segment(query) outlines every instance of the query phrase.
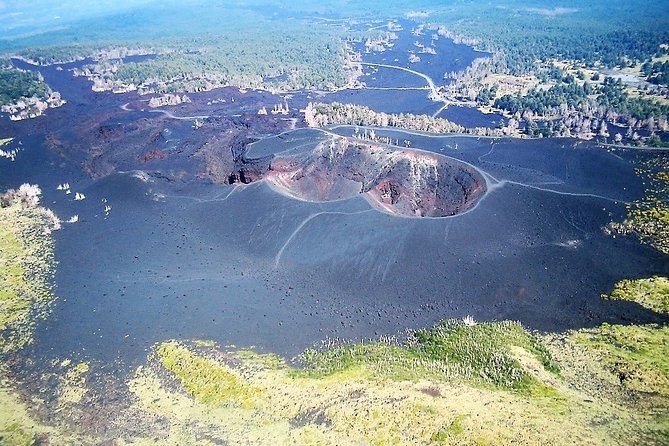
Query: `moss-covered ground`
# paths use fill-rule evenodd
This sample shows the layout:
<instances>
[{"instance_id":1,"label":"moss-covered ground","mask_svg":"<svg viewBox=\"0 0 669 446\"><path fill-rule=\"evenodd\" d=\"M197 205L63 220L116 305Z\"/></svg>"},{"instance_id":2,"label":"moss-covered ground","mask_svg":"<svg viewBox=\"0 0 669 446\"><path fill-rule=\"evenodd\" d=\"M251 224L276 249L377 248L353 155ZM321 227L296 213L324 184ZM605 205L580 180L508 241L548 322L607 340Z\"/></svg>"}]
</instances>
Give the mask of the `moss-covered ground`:
<instances>
[{"instance_id":1,"label":"moss-covered ground","mask_svg":"<svg viewBox=\"0 0 669 446\"><path fill-rule=\"evenodd\" d=\"M654 276L650 278L632 280L626 279L617 283L613 291L608 295L601 296L606 299L634 301L649 309L658 313L669 314L669 279L665 277Z\"/></svg>"},{"instance_id":2,"label":"moss-covered ground","mask_svg":"<svg viewBox=\"0 0 669 446\"><path fill-rule=\"evenodd\" d=\"M346 345L324 350L306 350L302 356L307 369L303 372L309 376L324 376L350 369L363 368L372 378L413 379L429 377L442 380L457 379L474 385L528 392L544 386L527 372L514 354L514 349L525 350L544 367L553 372L558 372L557 367L541 344L519 324L507 321L495 323L466 324L462 321L446 320L432 328L414 331L408 338L406 347L379 343Z\"/></svg>"},{"instance_id":3,"label":"moss-covered ground","mask_svg":"<svg viewBox=\"0 0 669 446\"><path fill-rule=\"evenodd\" d=\"M610 402L614 407L619 407L621 415L627 411L635 412L639 417L638 423L624 423L624 431L635 438L638 444L669 444L669 326L656 324L639 324L621 325L605 323L597 327L580 329L568 333L547 335L543 338L555 360L560 363L563 377L571 387L577 389L596 401ZM616 284L610 295L603 295L602 298L633 301L655 312L666 314L667 286L669 279L665 277L654 277L646 279L624 280Z\"/></svg>"},{"instance_id":4,"label":"moss-covered ground","mask_svg":"<svg viewBox=\"0 0 669 446\"><path fill-rule=\"evenodd\" d=\"M573 341L594 351L601 357L602 365L609 370L625 388L632 389L651 394L656 394L669 398L669 362L666 357L669 346L669 326L647 325L616 325L604 324L594 329L582 329L572 336Z\"/></svg>"},{"instance_id":5,"label":"moss-covered ground","mask_svg":"<svg viewBox=\"0 0 669 446\"><path fill-rule=\"evenodd\" d=\"M479 323L447 320L432 328L414 332L405 343L389 342L343 345L322 349L307 350L301 357L301 367L295 368L274 355L260 355L247 351L221 349L201 342L167 341L156 346L149 366L139 368L129 387L137 399L136 408L150 419L158 417L170 420L165 429L151 439L124 438L125 444L219 444L368 444L372 445L417 444L632 444L640 442L660 444L666 429L661 416L649 410L641 411L614 395L598 395L572 381L574 362L564 355L557 362L552 355L558 339L537 337L513 322ZM560 337L563 347L580 346L573 337Z\"/></svg>"},{"instance_id":6,"label":"moss-covered ground","mask_svg":"<svg viewBox=\"0 0 669 446\"><path fill-rule=\"evenodd\" d=\"M4 446L33 446L39 437L39 435L48 431L48 429L35 420L28 412L28 406L6 382L0 385L0 444Z\"/></svg>"},{"instance_id":7,"label":"moss-covered ground","mask_svg":"<svg viewBox=\"0 0 669 446\"><path fill-rule=\"evenodd\" d=\"M44 231L47 225L43 215L37 209L25 206L18 201L0 208L0 283L0 354L16 350L31 342L33 330L36 322L47 314L49 306L54 297L49 284L53 269L53 241Z\"/></svg>"},{"instance_id":8,"label":"moss-covered ground","mask_svg":"<svg viewBox=\"0 0 669 446\"><path fill-rule=\"evenodd\" d=\"M669 360L667 356L669 352L669 326L655 324L637 325L614 325L605 323L598 327L580 330L571 334L570 340L592 352L599 359L598 363L611 373L612 378L623 388L640 392L653 396L660 396L669 400ZM602 295L603 298L619 300L634 301L647 308L662 314L669 314L669 278L656 276L646 279L624 280L617 283L610 295Z\"/></svg>"},{"instance_id":9,"label":"moss-covered ground","mask_svg":"<svg viewBox=\"0 0 669 446\"><path fill-rule=\"evenodd\" d=\"M32 334L36 323L47 314L49 305L53 300L49 282L52 273L53 257L53 241L44 231L48 226L43 215L36 208L28 206L18 200L0 205L0 444L10 446L33 445L47 429L29 413L29 404L13 387L11 382L6 376L5 357L32 342Z\"/></svg>"}]
</instances>

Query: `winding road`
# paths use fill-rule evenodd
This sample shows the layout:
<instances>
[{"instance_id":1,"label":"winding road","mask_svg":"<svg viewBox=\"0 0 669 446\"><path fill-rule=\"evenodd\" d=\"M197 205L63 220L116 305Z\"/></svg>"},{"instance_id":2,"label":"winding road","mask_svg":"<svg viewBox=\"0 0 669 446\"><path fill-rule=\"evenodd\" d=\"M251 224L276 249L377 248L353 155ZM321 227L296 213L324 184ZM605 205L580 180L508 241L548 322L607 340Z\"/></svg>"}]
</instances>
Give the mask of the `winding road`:
<instances>
[{"instance_id":1,"label":"winding road","mask_svg":"<svg viewBox=\"0 0 669 446\"><path fill-rule=\"evenodd\" d=\"M360 62L361 65L366 66L373 66L399 70L411 73L422 78L427 82L430 93L429 98L435 102L444 104L444 105L431 116L436 117L445 109L450 105L467 106L476 106L475 102L470 101L466 102L454 101L444 98L439 91L435 83L431 77L425 74L412 69L400 66L387 64L364 62ZM410 88L413 89L423 89L421 88ZM404 89L410 89L409 87Z\"/></svg>"},{"instance_id":2,"label":"winding road","mask_svg":"<svg viewBox=\"0 0 669 446\"><path fill-rule=\"evenodd\" d=\"M432 78L425 74L411 69L399 66L385 64L362 62L360 62L361 65L365 66L375 66L393 69L397 69L411 73L421 77L426 80L431 91L431 96L434 98L441 98L436 85L432 79ZM444 102L444 100L440 100L436 102Z\"/></svg>"}]
</instances>

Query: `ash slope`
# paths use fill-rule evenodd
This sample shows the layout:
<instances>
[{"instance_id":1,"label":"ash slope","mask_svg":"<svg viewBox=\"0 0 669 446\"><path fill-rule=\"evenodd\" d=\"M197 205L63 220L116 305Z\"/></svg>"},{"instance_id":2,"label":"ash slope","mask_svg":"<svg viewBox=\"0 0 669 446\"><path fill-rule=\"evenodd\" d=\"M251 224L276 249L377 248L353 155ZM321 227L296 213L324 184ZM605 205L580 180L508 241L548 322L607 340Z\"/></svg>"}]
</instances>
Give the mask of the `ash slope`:
<instances>
[{"instance_id":1,"label":"ash slope","mask_svg":"<svg viewBox=\"0 0 669 446\"><path fill-rule=\"evenodd\" d=\"M40 330L39 348L57 351L85 351L93 356L142 362L147 346L166 338L204 338L292 356L314 342L327 337L361 339L429 325L441 319L469 315L479 320L518 319L531 328L558 331L609 322L656 321L661 317L630 302L602 301L599 296L622 277L666 274L667 265L660 255L630 238L610 238L602 233L601 227L624 212L624 202L644 189L633 173L638 159L637 151L621 152L614 157L586 144L574 152L571 141L542 141L543 156L537 158L535 142L505 141L489 156L491 141L450 137L447 144L458 144L458 150L449 153L471 161L498 181L472 211L449 218L400 218L376 211L360 193L348 200L308 202L278 194L266 181L231 185L176 183L151 175L113 174L84 189L91 209L81 209L82 222L58 233L58 293L68 298ZM300 130L271 140L276 153L298 153L323 141L323 135L312 130ZM566 177L551 169L561 155L574 160ZM114 208L106 219L93 203L104 195ZM437 152L445 140L414 138ZM614 184L628 184L626 192ZM611 194L599 198L592 191Z\"/></svg>"}]
</instances>

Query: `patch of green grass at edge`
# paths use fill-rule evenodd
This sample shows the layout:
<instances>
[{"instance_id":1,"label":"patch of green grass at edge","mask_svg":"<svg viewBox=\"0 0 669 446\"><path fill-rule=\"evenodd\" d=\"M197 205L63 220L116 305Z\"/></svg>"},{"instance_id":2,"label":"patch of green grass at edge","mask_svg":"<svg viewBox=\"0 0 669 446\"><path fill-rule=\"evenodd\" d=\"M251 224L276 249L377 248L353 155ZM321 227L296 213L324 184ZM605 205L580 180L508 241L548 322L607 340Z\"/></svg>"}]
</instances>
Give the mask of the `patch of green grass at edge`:
<instances>
[{"instance_id":1,"label":"patch of green grass at edge","mask_svg":"<svg viewBox=\"0 0 669 446\"><path fill-rule=\"evenodd\" d=\"M10 446L29 446L36 444L38 433L45 428L28 416L25 405L11 387L7 386L2 375L5 373L3 360L6 355L20 349L31 341L32 325L30 320L23 315L35 305L41 305L30 299L41 299L40 302L49 301L54 296L48 295L34 295L33 293L44 293L49 289L44 283L51 258L51 247L49 239L40 234L45 222L35 214L32 209L23 209L21 204L14 203L6 207L0 207L0 266L5 269L0 273L0 377L3 381L0 385L0 444ZM9 141L2 139L0 145Z\"/></svg>"},{"instance_id":2,"label":"patch of green grass at edge","mask_svg":"<svg viewBox=\"0 0 669 446\"><path fill-rule=\"evenodd\" d=\"M464 382L480 387L507 390L534 396L555 396L556 391L532 376L514 356L512 349L517 346L530 353L548 371L558 375L559 370L544 346L518 323L505 321L469 325L457 320L446 320L432 328L413 332L404 346L379 342L338 346L321 350L307 349L300 358L304 368L289 368L288 373L295 377L321 378L341 376L357 376L365 379L418 380L427 378L445 381ZM175 375L191 395L202 402L215 404L226 403L249 405L257 390L249 387L237 376L213 359L199 355L186 346L174 340L157 345L156 352L164 367ZM285 366L283 360L275 355L260 355L242 351L234 354L246 364L275 369Z\"/></svg>"},{"instance_id":3,"label":"patch of green grass at edge","mask_svg":"<svg viewBox=\"0 0 669 446\"><path fill-rule=\"evenodd\" d=\"M17 422L12 422L3 426L0 432L0 443L4 446L33 446L37 440L35 434L29 427L23 426Z\"/></svg>"},{"instance_id":4,"label":"patch of green grass at edge","mask_svg":"<svg viewBox=\"0 0 669 446\"><path fill-rule=\"evenodd\" d=\"M641 392L656 393L669 398L669 360L667 355L669 342L669 326L653 324L641 325L616 325L604 323L599 327L581 330L571 335L575 342L601 354L603 363L619 380L624 387ZM606 299L632 301L658 313L669 314L669 278L656 276L647 279L623 280L617 283L610 295L601 295Z\"/></svg>"},{"instance_id":5,"label":"patch of green grass at edge","mask_svg":"<svg viewBox=\"0 0 669 446\"><path fill-rule=\"evenodd\" d=\"M669 328L667 324L625 325L604 324L598 327L576 331L570 335L572 341L584 347L598 356L602 366L618 379L621 387L638 393L641 397L653 398L654 404L664 407L669 407ZM601 295L606 299L633 301L653 311L664 314L669 314L667 300L669 292L669 278L656 276L647 279L623 280L617 283L610 295ZM648 424L642 427L642 433L649 444L669 444L669 417L660 409L659 414L648 417Z\"/></svg>"},{"instance_id":6,"label":"patch of green grass at edge","mask_svg":"<svg viewBox=\"0 0 669 446\"><path fill-rule=\"evenodd\" d=\"M325 376L355 368L364 368L370 378L387 378L401 380L415 380L428 377L433 379L464 381L474 385L511 390L531 394L550 393L547 388L534 377L529 374L512 353L512 347L520 347L532 354L547 371L558 374L559 370L544 346L517 322L488 322L468 325L458 320L446 320L432 328L418 330L410 334L405 346L392 345L379 343L344 345L324 350L306 350L302 356L307 369L297 372L316 377Z\"/></svg>"},{"instance_id":7,"label":"patch of green grass at edge","mask_svg":"<svg viewBox=\"0 0 669 446\"><path fill-rule=\"evenodd\" d=\"M466 417L467 416L461 415L457 415L450 424L450 425L445 428L434 433L431 437L431 441L438 443L445 443L454 437L458 437L460 435L464 432L464 428L462 424Z\"/></svg>"},{"instance_id":8,"label":"patch of green grass at edge","mask_svg":"<svg viewBox=\"0 0 669 446\"><path fill-rule=\"evenodd\" d=\"M647 308L658 313L669 314L669 278L665 277L654 276L646 279L624 280L617 283L610 295L601 295L605 299L633 301Z\"/></svg>"},{"instance_id":9,"label":"patch of green grass at edge","mask_svg":"<svg viewBox=\"0 0 669 446\"><path fill-rule=\"evenodd\" d=\"M203 403L212 405L225 404L233 404L245 408L253 407L252 398L259 391L247 385L243 380L214 360L200 356L176 341L171 341L160 344L157 348L156 352L164 367L176 376L189 393L195 398Z\"/></svg>"}]
</instances>

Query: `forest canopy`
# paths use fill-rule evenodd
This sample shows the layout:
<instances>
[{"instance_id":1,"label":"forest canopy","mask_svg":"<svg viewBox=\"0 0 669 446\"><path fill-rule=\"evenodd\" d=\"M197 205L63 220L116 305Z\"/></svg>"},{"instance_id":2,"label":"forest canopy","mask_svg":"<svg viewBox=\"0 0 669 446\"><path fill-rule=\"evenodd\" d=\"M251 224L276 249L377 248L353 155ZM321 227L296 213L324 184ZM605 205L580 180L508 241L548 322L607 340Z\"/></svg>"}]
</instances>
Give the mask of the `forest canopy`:
<instances>
[{"instance_id":1,"label":"forest canopy","mask_svg":"<svg viewBox=\"0 0 669 446\"><path fill-rule=\"evenodd\" d=\"M38 74L32 72L28 72L7 68L0 68L0 105L10 104L26 97L44 97L48 92L48 88L45 83L41 80Z\"/></svg>"}]
</instances>

